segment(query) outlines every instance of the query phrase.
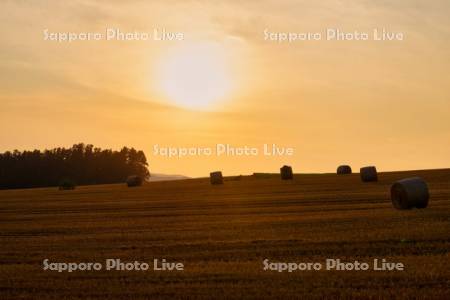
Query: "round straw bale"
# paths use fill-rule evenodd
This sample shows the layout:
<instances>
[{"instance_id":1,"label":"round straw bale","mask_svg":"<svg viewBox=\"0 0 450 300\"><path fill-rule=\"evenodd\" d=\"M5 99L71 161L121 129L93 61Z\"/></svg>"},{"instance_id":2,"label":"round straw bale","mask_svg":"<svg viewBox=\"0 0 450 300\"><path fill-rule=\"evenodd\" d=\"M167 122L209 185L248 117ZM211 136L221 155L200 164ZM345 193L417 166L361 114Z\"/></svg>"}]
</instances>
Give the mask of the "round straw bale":
<instances>
[{"instance_id":1,"label":"round straw bale","mask_svg":"<svg viewBox=\"0 0 450 300\"><path fill-rule=\"evenodd\" d=\"M59 190L72 190L76 188L76 184L75 181L72 180L67 178L65 178L61 180L59 184Z\"/></svg>"},{"instance_id":2,"label":"round straw bale","mask_svg":"<svg viewBox=\"0 0 450 300\"><path fill-rule=\"evenodd\" d=\"M429 192L428 187L425 181L422 178L416 177L399 180L391 186L391 198L393 206L397 209L410 209L414 207L419 208L426 208L428 204L429 198Z\"/></svg>"},{"instance_id":3,"label":"round straw bale","mask_svg":"<svg viewBox=\"0 0 450 300\"><path fill-rule=\"evenodd\" d=\"M212 185L223 184L223 178L222 173L221 171L217 171L215 172L211 172L210 175L210 181Z\"/></svg>"},{"instance_id":4,"label":"round straw bale","mask_svg":"<svg viewBox=\"0 0 450 300\"><path fill-rule=\"evenodd\" d=\"M360 176L362 181L365 182L374 182L378 181L377 171L375 166L368 166L360 169Z\"/></svg>"},{"instance_id":5,"label":"round straw bale","mask_svg":"<svg viewBox=\"0 0 450 300\"><path fill-rule=\"evenodd\" d=\"M128 187L134 187L141 186L143 182L142 178L139 176L135 175L131 175L126 179L126 183Z\"/></svg>"},{"instance_id":6,"label":"round straw bale","mask_svg":"<svg viewBox=\"0 0 450 300\"><path fill-rule=\"evenodd\" d=\"M340 175L348 174L352 174L352 170L350 166L346 165L342 165L337 168L337 174Z\"/></svg>"},{"instance_id":7,"label":"round straw bale","mask_svg":"<svg viewBox=\"0 0 450 300\"><path fill-rule=\"evenodd\" d=\"M280 168L280 173L282 181L283 180L292 180L293 178L293 174L292 167L290 166L284 165L284 166Z\"/></svg>"}]
</instances>

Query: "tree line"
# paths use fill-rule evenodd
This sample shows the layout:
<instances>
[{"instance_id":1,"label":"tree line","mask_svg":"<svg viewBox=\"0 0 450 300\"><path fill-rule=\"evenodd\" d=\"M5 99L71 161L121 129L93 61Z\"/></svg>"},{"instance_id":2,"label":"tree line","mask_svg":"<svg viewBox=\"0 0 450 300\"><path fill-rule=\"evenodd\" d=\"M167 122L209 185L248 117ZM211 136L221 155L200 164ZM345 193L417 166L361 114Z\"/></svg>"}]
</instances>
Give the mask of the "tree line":
<instances>
[{"instance_id":1,"label":"tree line","mask_svg":"<svg viewBox=\"0 0 450 300\"><path fill-rule=\"evenodd\" d=\"M115 151L108 149L103 150L92 145L80 143L74 145L70 148L58 148L42 151L38 150L21 152L17 150L12 152L8 151L0 154L0 189L25 188L57 186L64 180L70 180L79 185L104 184L125 182L126 178L131 175L137 175L144 179L150 176L147 160L143 151L139 151L132 148L123 147L120 151Z\"/></svg>"}]
</instances>

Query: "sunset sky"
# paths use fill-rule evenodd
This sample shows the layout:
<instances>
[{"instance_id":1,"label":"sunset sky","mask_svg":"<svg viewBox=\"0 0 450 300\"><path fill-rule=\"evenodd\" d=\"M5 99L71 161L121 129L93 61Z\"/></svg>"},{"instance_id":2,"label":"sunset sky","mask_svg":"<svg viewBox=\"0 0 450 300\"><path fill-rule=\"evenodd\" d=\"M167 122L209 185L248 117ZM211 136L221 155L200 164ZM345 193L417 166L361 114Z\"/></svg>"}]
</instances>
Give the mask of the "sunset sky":
<instances>
[{"instance_id":1,"label":"sunset sky","mask_svg":"<svg viewBox=\"0 0 450 300\"><path fill-rule=\"evenodd\" d=\"M210 171L221 170L226 175L277 172L282 164L292 165L295 172L334 172L339 164L346 163L357 169L366 165L376 165L380 171L450 167L450 2L446 0L422 1L296 1L292 0L272 1L107 1L79 0L64 4L60 1L1 1L0 50L0 151L44 149L84 142L100 147L117 149L125 145L141 149L146 153L151 172L206 177ZM181 158L163 157L152 153L155 144L165 147L214 147L218 143L261 148L264 143L294 148L294 156L193 156ZM278 43L264 39L264 29L274 32L325 32L327 28L338 28L344 31L372 32L375 28L404 33L403 41L303 41ZM155 29L184 33L182 41L118 41L112 40L60 42L44 40L44 29L53 32L104 32L108 28L117 28L124 32L151 32Z\"/></svg>"}]
</instances>

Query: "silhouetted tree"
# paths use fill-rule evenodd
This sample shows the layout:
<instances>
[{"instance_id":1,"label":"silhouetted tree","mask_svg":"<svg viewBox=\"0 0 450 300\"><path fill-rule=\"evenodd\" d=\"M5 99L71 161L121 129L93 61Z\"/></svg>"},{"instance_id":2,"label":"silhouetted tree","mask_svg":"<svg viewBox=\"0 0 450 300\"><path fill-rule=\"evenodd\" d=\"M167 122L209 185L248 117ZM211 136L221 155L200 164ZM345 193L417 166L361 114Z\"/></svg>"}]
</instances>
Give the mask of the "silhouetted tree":
<instances>
[{"instance_id":1,"label":"silhouetted tree","mask_svg":"<svg viewBox=\"0 0 450 300\"><path fill-rule=\"evenodd\" d=\"M146 157L143 151L138 151L133 148L124 147L119 151L97 149L92 145L87 145L80 143L68 149L64 148L58 148L41 151L37 150L20 152L16 150L12 152L8 151L0 154L0 189L41 187L50 186L58 186L62 179L69 179L80 185L116 183L125 182L128 176L133 175L139 176L144 179L149 177L148 165Z\"/></svg>"}]
</instances>

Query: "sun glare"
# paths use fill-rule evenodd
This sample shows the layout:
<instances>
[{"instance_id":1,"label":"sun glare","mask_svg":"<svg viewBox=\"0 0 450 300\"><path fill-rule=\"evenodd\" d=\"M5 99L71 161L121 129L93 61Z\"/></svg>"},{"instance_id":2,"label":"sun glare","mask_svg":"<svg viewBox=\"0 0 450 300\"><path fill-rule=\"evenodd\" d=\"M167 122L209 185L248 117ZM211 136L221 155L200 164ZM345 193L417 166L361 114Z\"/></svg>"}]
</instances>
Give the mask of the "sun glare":
<instances>
[{"instance_id":1,"label":"sun glare","mask_svg":"<svg viewBox=\"0 0 450 300\"><path fill-rule=\"evenodd\" d=\"M227 63L227 58L223 48L215 44L199 44L195 45L183 46L169 52L162 62L160 70L160 87L167 98L178 106L184 107L189 109L204 110L211 109L219 101L227 97L231 90L231 78Z\"/></svg>"}]
</instances>

